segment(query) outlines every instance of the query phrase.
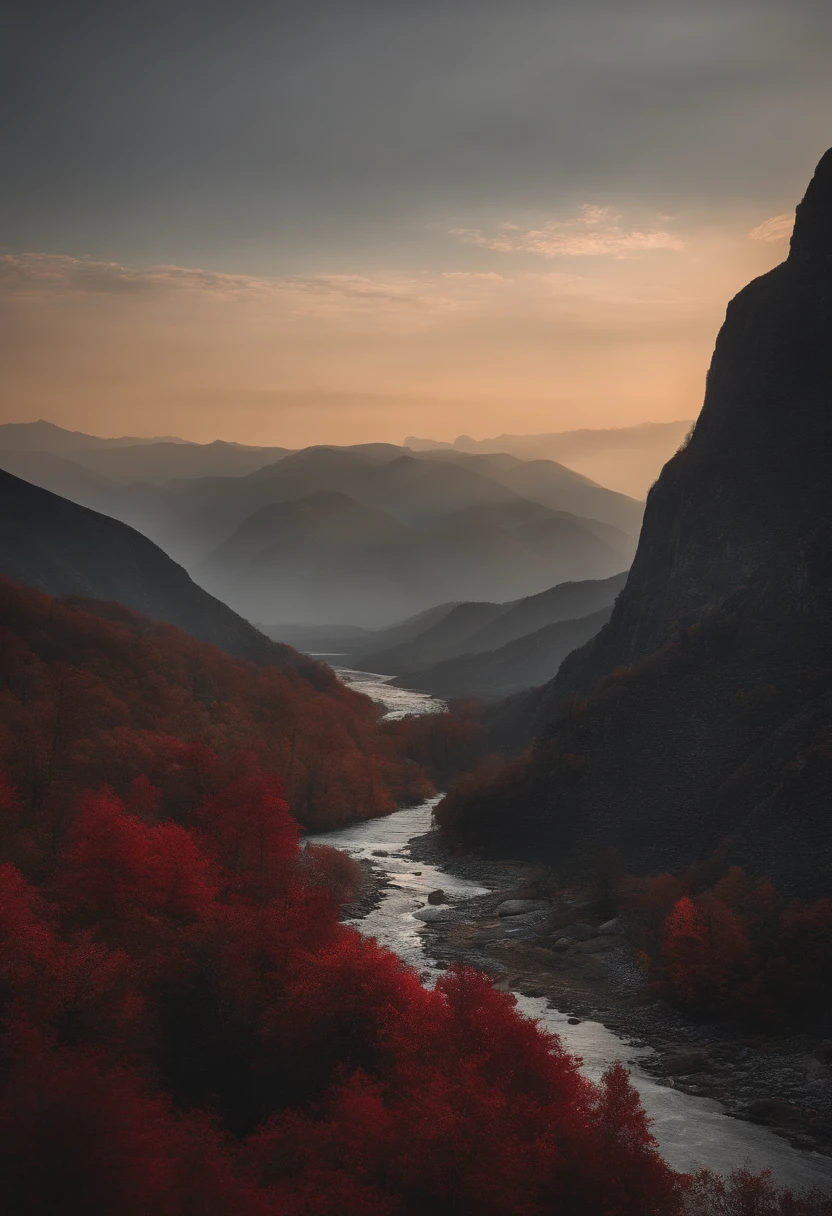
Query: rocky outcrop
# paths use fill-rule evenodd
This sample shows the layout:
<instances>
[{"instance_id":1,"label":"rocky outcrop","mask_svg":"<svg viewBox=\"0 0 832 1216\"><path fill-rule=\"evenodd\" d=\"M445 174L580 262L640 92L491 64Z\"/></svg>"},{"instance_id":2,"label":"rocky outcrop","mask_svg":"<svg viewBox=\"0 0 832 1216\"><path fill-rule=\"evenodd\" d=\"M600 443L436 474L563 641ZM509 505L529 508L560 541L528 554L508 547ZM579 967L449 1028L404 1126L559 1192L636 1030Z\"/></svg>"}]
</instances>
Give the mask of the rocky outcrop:
<instances>
[{"instance_id":1,"label":"rocky outcrop","mask_svg":"<svg viewBox=\"0 0 832 1216\"><path fill-rule=\"evenodd\" d=\"M747 287L730 303L708 376L704 407L689 441L666 466L648 498L641 538L627 583L604 630L565 661L555 681L514 710L532 717L539 738L531 757L504 775L499 784L446 803L439 816L458 840L497 851L541 853L569 867L615 844L633 869L681 868L715 853L772 877L798 894L829 894L831 855L827 794L832 751L832 150L823 159L798 211L788 260Z\"/></svg>"}]
</instances>

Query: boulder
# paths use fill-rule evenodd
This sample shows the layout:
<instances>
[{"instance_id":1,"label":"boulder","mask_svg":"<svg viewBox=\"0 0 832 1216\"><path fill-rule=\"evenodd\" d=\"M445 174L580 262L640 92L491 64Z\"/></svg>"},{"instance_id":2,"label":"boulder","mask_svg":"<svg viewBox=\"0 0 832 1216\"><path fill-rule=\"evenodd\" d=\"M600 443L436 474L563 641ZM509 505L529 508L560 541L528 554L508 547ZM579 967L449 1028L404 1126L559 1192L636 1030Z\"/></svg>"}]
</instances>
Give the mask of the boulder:
<instances>
[{"instance_id":1,"label":"boulder","mask_svg":"<svg viewBox=\"0 0 832 1216\"><path fill-rule=\"evenodd\" d=\"M573 1016L567 1017L567 1023L570 1025L578 1025L581 1023L581 1019Z\"/></svg>"},{"instance_id":2,"label":"boulder","mask_svg":"<svg viewBox=\"0 0 832 1216\"><path fill-rule=\"evenodd\" d=\"M587 941L598 936L598 931L590 925L582 923L578 923L567 927L561 930L562 936L577 942Z\"/></svg>"},{"instance_id":3,"label":"boulder","mask_svg":"<svg viewBox=\"0 0 832 1216\"><path fill-rule=\"evenodd\" d=\"M553 949L557 951L565 951L571 949L575 945L573 941L567 938L561 937L554 942Z\"/></svg>"},{"instance_id":4,"label":"boulder","mask_svg":"<svg viewBox=\"0 0 832 1216\"><path fill-rule=\"evenodd\" d=\"M779 1098L769 1098L751 1102L747 1107L745 1112L749 1120L768 1125L781 1126L800 1122L803 1118L803 1113L799 1107L794 1104Z\"/></svg>"},{"instance_id":5,"label":"boulder","mask_svg":"<svg viewBox=\"0 0 832 1216\"><path fill-rule=\"evenodd\" d=\"M675 1053L663 1057L661 1064L663 1072L668 1076L683 1075L705 1071L711 1066L711 1060L706 1052L698 1050Z\"/></svg>"},{"instance_id":6,"label":"boulder","mask_svg":"<svg viewBox=\"0 0 832 1216\"><path fill-rule=\"evenodd\" d=\"M596 954L612 950L617 943L616 939L609 937L599 937L578 943L576 947L577 951L584 954Z\"/></svg>"},{"instance_id":7,"label":"boulder","mask_svg":"<svg viewBox=\"0 0 832 1216\"><path fill-rule=\"evenodd\" d=\"M497 906L496 912L499 917L504 917L520 915L545 908L548 906L545 901L535 900L512 899L504 901Z\"/></svg>"},{"instance_id":8,"label":"boulder","mask_svg":"<svg viewBox=\"0 0 832 1216\"><path fill-rule=\"evenodd\" d=\"M542 910L538 910L533 912L521 913L508 917L500 918L505 920L510 921L511 927L522 925L540 925L546 918Z\"/></svg>"},{"instance_id":9,"label":"boulder","mask_svg":"<svg viewBox=\"0 0 832 1216\"><path fill-rule=\"evenodd\" d=\"M372 851L371 855L375 857L389 857L389 851L382 849L377 849Z\"/></svg>"},{"instance_id":10,"label":"boulder","mask_svg":"<svg viewBox=\"0 0 832 1216\"><path fill-rule=\"evenodd\" d=\"M442 889L436 889L428 894L427 899L428 904L433 905L439 905L447 902L447 897Z\"/></svg>"},{"instance_id":11,"label":"boulder","mask_svg":"<svg viewBox=\"0 0 832 1216\"><path fill-rule=\"evenodd\" d=\"M414 918L425 923L432 923L451 918L453 914L451 908L447 907L425 907L413 913Z\"/></svg>"},{"instance_id":12,"label":"boulder","mask_svg":"<svg viewBox=\"0 0 832 1216\"><path fill-rule=\"evenodd\" d=\"M601 924L598 930L599 934L612 936L623 934L623 927L620 918L616 917Z\"/></svg>"}]
</instances>

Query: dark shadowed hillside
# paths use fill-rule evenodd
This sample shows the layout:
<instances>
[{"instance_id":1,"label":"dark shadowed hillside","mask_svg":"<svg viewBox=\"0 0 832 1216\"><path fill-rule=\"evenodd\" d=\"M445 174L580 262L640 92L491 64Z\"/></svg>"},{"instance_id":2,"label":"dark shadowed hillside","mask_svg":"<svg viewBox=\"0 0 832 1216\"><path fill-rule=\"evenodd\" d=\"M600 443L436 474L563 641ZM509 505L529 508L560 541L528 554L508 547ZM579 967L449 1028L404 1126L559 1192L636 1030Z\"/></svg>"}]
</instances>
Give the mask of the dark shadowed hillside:
<instances>
[{"instance_id":1,"label":"dark shadowed hillside","mask_svg":"<svg viewBox=\"0 0 832 1216\"><path fill-rule=\"evenodd\" d=\"M391 681L395 685L421 690L443 699L475 698L489 700L507 697L553 678L565 657L575 648L594 636L609 619L611 608L607 607L584 617L554 623L519 637L494 650L462 654L410 672Z\"/></svg>"},{"instance_id":2,"label":"dark shadowed hillside","mask_svg":"<svg viewBox=\"0 0 832 1216\"><path fill-rule=\"evenodd\" d=\"M0 534L0 574L56 595L77 595L117 601L156 620L173 623L196 638L213 643L232 654L261 663L296 669L318 684L330 681L325 669L287 647L271 642L248 622L194 583L186 572L153 543L126 525L70 502L0 470L0 512L3 524Z\"/></svg>"},{"instance_id":3,"label":"dark shadowed hillside","mask_svg":"<svg viewBox=\"0 0 832 1216\"><path fill-rule=\"evenodd\" d=\"M499 649L516 640L562 621L572 620L611 606L626 580L626 573L606 579L563 583L532 596L504 603L475 602L451 605L435 619L426 619L424 629L391 645L377 646L365 650L361 656L361 665L370 669L404 676L443 661ZM378 631L373 637L388 640L391 631ZM540 675L538 684L549 677ZM529 686L522 681L516 687Z\"/></svg>"},{"instance_id":4,"label":"dark shadowed hillside","mask_svg":"<svg viewBox=\"0 0 832 1216\"><path fill-rule=\"evenodd\" d=\"M832 850L828 801L832 731L832 151L824 157L798 211L788 261L750 284L731 303L714 352L702 413L688 445L667 464L649 497L638 551L625 589L605 630L565 662L554 684L515 710L521 716L531 704L541 738L530 760L507 772L500 783L446 803L441 816L446 828L470 846L543 852L568 864L616 844L631 867L679 869L716 851L800 895L828 894Z\"/></svg>"}]
</instances>

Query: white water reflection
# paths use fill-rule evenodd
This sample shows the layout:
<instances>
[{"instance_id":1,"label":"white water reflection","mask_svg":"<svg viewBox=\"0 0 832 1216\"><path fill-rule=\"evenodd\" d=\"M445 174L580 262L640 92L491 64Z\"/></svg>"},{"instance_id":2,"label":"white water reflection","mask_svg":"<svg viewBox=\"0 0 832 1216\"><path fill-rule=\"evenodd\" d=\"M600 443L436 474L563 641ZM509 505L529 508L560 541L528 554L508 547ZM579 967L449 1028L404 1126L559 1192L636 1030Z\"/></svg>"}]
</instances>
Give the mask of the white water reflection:
<instances>
[{"instance_id":1,"label":"white water reflection","mask_svg":"<svg viewBox=\"0 0 832 1216\"><path fill-rule=\"evenodd\" d=\"M404 717L444 712L447 707L446 702L433 698L429 694L396 687L389 684L394 676L360 671L347 668L335 667L336 673L345 685L367 696L386 707L385 719L399 719Z\"/></svg>"},{"instance_id":2,"label":"white water reflection","mask_svg":"<svg viewBox=\"0 0 832 1216\"><path fill-rule=\"evenodd\" d=\"M676 1169L687 1172L704 1166L722 1174L746 1163L755 1170L770 1168L780 1184L798 1189L813 1186L832 1189L832 1160L818 1154L799 1151L767 1129L728 1117L718 1102L688 1095L660 1084L639 1066L639 1060L652 1054L651 1049L632 1047L600 1023L588 1020L570 1027L566 1014L552 1008L545 998L516 997L520 1010L560 1037L567 1049L582 1058L584 1072L595 1080L616 1060L625 1063L652 1123L653 1131L664 1157ZM423 925L413 914L425 906L428 892L441 887L454 901L486 893L486 888L406 856L408 841L429 831L436 798L385 817L315 837L316 842L331 844L356 858L369 859L390 878L392 886L383 894L378 908L354 923L363 935L374 937L419 972L429 984L441 973L426 959L422 939ZM369 676L379 701L387 691L404 694L397 699L395 714L437 712L423 708L423 694L383 687L384 677ZM408 711L406 698L416 698ZM363 678L368 673L349 673Z\"/></svg>"}]
</instances>

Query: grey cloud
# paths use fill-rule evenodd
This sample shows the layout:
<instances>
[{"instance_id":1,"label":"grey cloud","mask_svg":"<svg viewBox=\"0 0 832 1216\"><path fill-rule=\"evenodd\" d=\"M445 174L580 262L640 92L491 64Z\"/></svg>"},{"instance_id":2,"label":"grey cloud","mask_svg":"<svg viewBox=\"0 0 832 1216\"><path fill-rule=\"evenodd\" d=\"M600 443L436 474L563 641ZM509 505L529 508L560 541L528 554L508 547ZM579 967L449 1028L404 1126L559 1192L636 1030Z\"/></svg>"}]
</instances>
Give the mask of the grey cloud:
<instances>
[{"instance_id":1,"label":"grey cloud","mask_svg":"<svg viewBox=\"0 0 832 1216\"><path fill-rule=\"evenodd\" d=\"M659 209L744 205L760 197L764 215L783 210L830 139L832 8L825 0L530 0L373 3L182 0L177 4L56 4L19 0L6 15L5 122L0 141L5 170L5 240L7 244L214 264L288 271L335 250L384 259L423 253L432 240L424 225L484 227L500 213L547 213L592 198L618 205L631 199Z\"/></svg>"}]
</instances>

